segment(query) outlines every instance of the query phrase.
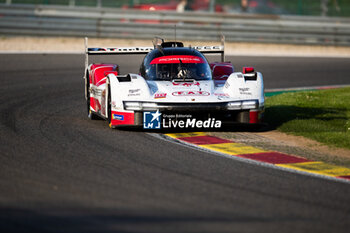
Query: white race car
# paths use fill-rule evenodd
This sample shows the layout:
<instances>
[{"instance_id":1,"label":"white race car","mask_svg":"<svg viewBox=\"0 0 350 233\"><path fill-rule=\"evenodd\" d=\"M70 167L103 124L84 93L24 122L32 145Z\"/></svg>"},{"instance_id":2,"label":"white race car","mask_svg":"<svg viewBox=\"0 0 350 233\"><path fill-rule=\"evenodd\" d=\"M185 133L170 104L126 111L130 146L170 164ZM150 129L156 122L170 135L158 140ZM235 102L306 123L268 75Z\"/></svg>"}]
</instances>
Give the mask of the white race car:
<instances>
[{"instance_id":1,"label":"white race car","mask_svg":"<svg viewBox=\"0 0 350 233\"><path fill-rule=\"evenodd\" d=\"M224 62L224 41L220 46L186 47L180 42L165 42L157 37L153 42L154 47L110 48L88 48L86 38L85 85L85 94L89 119L103 118L108 121L110 128L125 126L138 126L147 129L176 128L220 128L226 123L248 123L255 124L260 123L264 109L264 90L262 74L249 67L243 68L243 72L234 72L234 66L229 62ZM119 68L117 64L88 64L90 55L112 55L130 54L146 54L138 73L119 74ZM204 54L221 54L221 62L209 63Z\"/></svg>"}]
</instances>

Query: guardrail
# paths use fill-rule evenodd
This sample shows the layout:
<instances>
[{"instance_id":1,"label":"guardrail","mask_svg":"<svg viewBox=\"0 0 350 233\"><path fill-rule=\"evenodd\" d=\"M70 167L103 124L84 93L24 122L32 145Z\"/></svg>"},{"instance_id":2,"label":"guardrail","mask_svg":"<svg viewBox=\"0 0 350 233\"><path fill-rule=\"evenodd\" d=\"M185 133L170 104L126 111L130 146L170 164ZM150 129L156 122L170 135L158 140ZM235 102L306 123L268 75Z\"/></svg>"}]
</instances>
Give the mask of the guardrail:
<instances>
[{"instance_id":1,"label":"guardrail","mask_svg":"<svg viewBox=\"0 0 350 233\"><path fill-rule=\"evenodd\" d=\"M169 11L145 11L102 8L37 5L12 5L0 4L0 34L11 35L26 35L95 37L130 38L149 39L158 36L170 39L175 37L175 24L176 26L176 38L187 40L217 40L221 34L225 35L227 41L250 42L306 44L337 45L350 46L350 19L344 18L311 17L303 16L277 16L234 14L222 14L202 12L188 12L180 13Z\"/></svg>"}]
</instances>

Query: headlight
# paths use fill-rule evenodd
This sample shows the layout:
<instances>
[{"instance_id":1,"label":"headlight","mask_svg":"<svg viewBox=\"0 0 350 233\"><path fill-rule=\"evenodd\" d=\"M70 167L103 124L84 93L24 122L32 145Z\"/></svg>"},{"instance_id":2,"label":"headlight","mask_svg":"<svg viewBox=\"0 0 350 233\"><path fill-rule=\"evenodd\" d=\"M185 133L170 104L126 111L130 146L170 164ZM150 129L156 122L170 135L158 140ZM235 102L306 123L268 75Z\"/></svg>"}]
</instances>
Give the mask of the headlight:
<instances>
[{"instance_id":1,"label":"headlight","mask_svg":"<svg viewBox=\"0 0 350 233\"><path fill-rule=\"evenodd\" d=\"M242 102L240 101L236 101L238 102L229 102L227 105L227 109L230 110L240 110L241 108Z\"/></svg>"},{"instance_id":2,"label":"headlight","mask_svg":"<svg viewBox=\"0 0 350 233\"><path fill-rule=\"evenodd\" d=\"M257 109L258 107L258 101L254 101L256 100L252 101L243 101L242 105L242 109Z\"/></svg>"},{"instance_id":3,"label":"headlight","mask_svg":"<svg viewBox=\"0 0 350 233\"><path fill-rule=\"evenodd\" d=\"M124 102L124 109L127 110L135 111L148 110L154 110L158 109L158 107L157 103L147 102L137 102L128 101Z\"/></svg>"},{"instance_id":4,"label":"headlight","mask_svg":"<svg viewBox=\"0 0 350 233\"><path fill-rule=\"evenodd\" d=\"M256 109L260 106L259 105L257 100L250 100L246 101L241 101L229 102L227 105L227 109L229 110L233 110L250 109Z\"/></svg>"},{"instance_id":5,"label":"headlight","mask_svg":"<svg viewBox=\"0 0 350 233\"><path fill-rule=\"evenodd\" d=\"M142 105L142 109L153 109L157 108L158 104L157 106L157 103L154 103L147 102L140 104Z\"/></svg>"},{"instance_id":6,"label":"headlight","mask_svg":"<svg viewBox=\"0 0 350 233\"><path fill-rule=\"evenodd\" d=\"M138 110L142 110L141 103L142 102L124 102L124 109L127 110L137 111Z\"/></svg>"}]
</instances>

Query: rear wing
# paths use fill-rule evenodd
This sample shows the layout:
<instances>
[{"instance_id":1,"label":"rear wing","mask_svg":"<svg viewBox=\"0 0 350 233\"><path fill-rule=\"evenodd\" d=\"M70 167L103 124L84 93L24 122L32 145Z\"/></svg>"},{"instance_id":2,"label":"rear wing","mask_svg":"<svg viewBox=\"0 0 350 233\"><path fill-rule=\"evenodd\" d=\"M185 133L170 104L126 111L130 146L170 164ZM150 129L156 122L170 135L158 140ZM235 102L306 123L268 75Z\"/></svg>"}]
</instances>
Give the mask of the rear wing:
<instances>
[{"instance_id":1,"label":"rear wing","mask_svg":"<svg viewBox=\"0 0 350 233\"><path fill-rule=\"evenodd\" d=\"M147 54L152 51L155 47L132 47L110 48L102 48L104 47L94 48L88 47L88 39L89 38L85 37L85 73L84 78L85 78L89 63L89 55L138 55ZM191 47L193 48L204 54L220 54L221 56L221 61L224 62L225 60L225 55L224 51L225 43L225 38L222 34L221 39L221 45L219 46L195 46Z\"/></svg>"}]
</instances>

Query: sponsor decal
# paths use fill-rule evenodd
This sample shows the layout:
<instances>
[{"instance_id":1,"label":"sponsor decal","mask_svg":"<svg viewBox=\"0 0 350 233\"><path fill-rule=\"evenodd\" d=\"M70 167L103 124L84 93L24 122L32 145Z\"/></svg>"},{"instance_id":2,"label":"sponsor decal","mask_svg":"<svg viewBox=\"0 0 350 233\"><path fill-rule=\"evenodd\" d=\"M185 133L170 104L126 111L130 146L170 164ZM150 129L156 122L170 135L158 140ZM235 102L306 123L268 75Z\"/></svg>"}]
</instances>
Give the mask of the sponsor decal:
<instances>
[{"instance_id":1,"label":"sponsor decal","mask_svg":"<svg viewBox=\"0 0 350 233\"><path fill-rule=\"evenodd\" d=\"M249 90L251 89L249 88L239 88L239 90L240 94L245 95L252 95L252 94Z\"/></svg>"},{"instance_id":2,"label":"sponsor decal","mask_svg":"<svg viewBox=\"0 0 350 233\"><path fill-rule=\"evenodd\" d=\"M141 93L139 92L142 90L138 89L130 89L129 92L128 96L140 96Z\"/></svg>"},{"instance_id":3,"label":"sponsor decal","mask_svg":"<svg viewBox=\"0 0 350 233\"><path fill-rule=\"evenodd\" d=\"M131 94L133 94L137 92L140 92L140 89L130 89L129 92Z\"/></svg>"},{"instance_id":4,"label":"sponsor decal","mask_svg":"<svg viewBox=\"0 0 350 233\"><path fill-rule=\"evenodd\" d=\"M158 110L155 112L144 112L143 115L143 128L146 129L160 129L161 127L161 115L162 115Z\"/></svg>"},{"instance_id":5,"label":"sponsor decal","mask_svg":"<svg viewBox=\"0 0 350 233\"><path fill-rule=\"evenodd\" d=\"M175 86L179 86L179 85L188 87L194 85L194 86L198 86L201 84L199 82L195 82L189 83L185 82L183 83L179 83L173 82L174 87Z\"/></svg>"},{"instance_id":6,"label":"sponsor decal","mask_svg":"<svg viewBox=\"0 0 350 233\"><path fill-rule=\"evenodd\" d=\"M166 98L167 94L168 93L156 93L154 96L155 99Z\"/></svg>"},{"instance_id":7,"label":"sponsor decal","mask_svg":"<svg viewBox=\"0 0 350 233\"><path fill-rule=\"evenodd\" d=\"M194 46L193 48L197 49L198 50L218 50L222 48L219 46Z\"/></svg>"},{"instance_id":8,"label":"sponsor decal","mask_svg":"<svg viewBox=\"0 0 350 233\"><path fill-rule=\"evenodd\" d=\"M214 93L215 96L217 96L218 100L222 100L227 99L230 97L229 94L225 93Z\"/></svg>"},{"instance_id":9,"label":"sponsor decal","mask_svg":"<svg viewBox=\"0 0 350 233\"><path fill-rule=\"evenodd\" d=\"M209 96L210 94L209 92L201 91L180 91L176 92L173 92L172 95L175 96Z\"/></svg>"},{"instance_id":10,"label":"sponsor decal","mask_svg":"<svg viewBox=\"0 0 350 233\"><path fill-rule=\"evenodd\" d=\"M215 96L222 96L229 97L229 94L225 93L214 93Z\"/></svg>"},{"instance_id":11,"label":"sponsor decal","mask_svg":"<svg viewBox=\"0 0 350 233\"><path fill-rule=\"evenodd\" d=\"M124 121L124 115L116 114L112 114L114 120Z\"/></svg>"},{"instance_id":12,"label":"sponsor decal","mask_svg":"<svg viewBox=\"0 0 350 233\"><path fill-rule=\"evenodd\" d=\"M153 59L150 64L152 65L155 64L169 64L180 63L180 59L182 63L205 63L204 59L196 56L188 55L174 55L172 56L164 56Z\"/></svg>"}]
</instances>

